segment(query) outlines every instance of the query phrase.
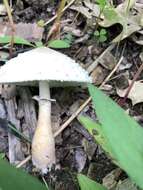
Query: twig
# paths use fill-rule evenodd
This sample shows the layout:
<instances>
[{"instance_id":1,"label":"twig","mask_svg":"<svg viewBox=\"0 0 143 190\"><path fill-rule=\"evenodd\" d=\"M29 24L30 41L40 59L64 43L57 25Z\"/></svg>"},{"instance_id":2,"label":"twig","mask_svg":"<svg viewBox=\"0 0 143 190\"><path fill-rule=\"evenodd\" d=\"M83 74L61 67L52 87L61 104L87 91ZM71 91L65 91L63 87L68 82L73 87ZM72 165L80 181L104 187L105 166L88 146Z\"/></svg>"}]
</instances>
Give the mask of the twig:
<instances>
[{"instance_id":1,"label":"twig","mask_svg":"<svg viewBox=\"0 0 143 190\"><path fill-rule=\"evenodd\" d=\"M31 158L31 155L30 155L27 157L18 164L17 163L16 168L19 168L26 164Z\"/></svg>"},{"instance_id":2,"label":"twig","mask_svg":"<svg viewBox=\"0 0 143 190\"><path fill-rule=\"evenodd\" d=\"M95 69L99 62L102 57L108 52L112 50L115 46L115 44L111 44L108 48L107 46L107 50L106 48L105 51L102 53L101 54L91 65L87 68L88 73L90 73Z\"/></svg>"},{"instance_id":3,"label":"twig","mask_svg":"<svg viewBox=\"0 0 143 190\"><path fill-rule=\"evenodd\" d=\"M48 185L43 175L42 178L42 179L47 189L48 190L49 190Z\"/></svg>"},{"instance_id":4,"label":"twig","mask_svg":"<svg viewBox=\"0 0 143 190\"><path fill-rule=\"evenodd\" d=\"M119 60L118 62L114 68L110 73L105 79L101 85L100 88L106 84L109 80L111 77L115 72L123 60L123 55Z\"/></svg>"},{"instance_id":5,"label":"twig","mask_svg":"<svg viewBox=\"0 0 143 190\"><path fill-rule=\"evenodd\" d=\"M11 42L10 53L10 57L12 57L12 53L14 42L14 40L15 28L14 24L11 12L11 9L7 0L3 0L4 4L6 8L9 20L11 28Z\"/></svg>"},{"instance_id":6,"label":"twig","mask_svg":"<svg viewBox=\"0 0 143 190\"><path fill-rule=\"evenodd\" d=\"M54 137L58 136L72 121L72 120L76 118L85 107L90 103L91 99L91 97L89 97L78 109L74 114L73 112L73 114L60 128L56 133L55 131ZM99 88L103 87L115 72L121 63L123 59L123 57L121 57L117 64L111 72L105 79L102 84L101 84Z\"/></svg>"},{"instance_id":7,"label":"twig","mask_svg":"<svg viewBox=\"0 0 143 190\"><path fill-rule=\"evenodd\" d=\"M142 63L138 70L134 76L133 80L131 82L130 86L128 88L122 101L119 101L120 106L123 106L124 105L129 94L133 86L135 81L136 81L140 74L143 70L143 65Z\"/></svg>"},{"instance_id":8,"label":"twig","mask_svg":"<svg viewBox=\"0 0 143 190\"><path fill-rule=\"evenodd\" d=\"M50 40L58 38L60 39L60 33L61 23L61 19L63 11L64 8L67 0L61 0L60 5L59 3L59 7L57 13L57 17L53 25L49 31L47 38L47 40L52 39Z\"/></svg>"},{"instance_id":9,"label":"twig","mask_svg":"<svg viewBox=\"0 0 143 190\"><path fill-rule=\"evenodd\" d=\"M57 14L49 20L45 23L44 22L44 26L45 26L49 24L57 18ZM63 12L71 6L75 1L76 0L71 0L71 1L68 5L67 3L67 7L66 5L65 7L62 12Z\"/></svg>"}]
</instances>

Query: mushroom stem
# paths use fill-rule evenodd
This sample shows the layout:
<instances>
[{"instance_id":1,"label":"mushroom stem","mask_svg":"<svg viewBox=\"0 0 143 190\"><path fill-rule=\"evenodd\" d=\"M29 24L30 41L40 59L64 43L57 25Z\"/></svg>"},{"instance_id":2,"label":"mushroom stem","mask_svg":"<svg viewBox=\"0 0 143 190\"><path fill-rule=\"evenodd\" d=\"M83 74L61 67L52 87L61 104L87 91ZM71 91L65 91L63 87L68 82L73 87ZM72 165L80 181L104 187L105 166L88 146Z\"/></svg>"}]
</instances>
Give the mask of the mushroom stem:
<instances>
[{"instance_id":1,"label":"mushroom stem","mask_svg":"<svg viewBox=\"0 0 143 190\"><path fill-rule=\"evenodd\" d=\"M50 88L48 82L44 81L40 81L39 84L39 99L40 97L39 104L39 113L37 127L33 138L32 145L32 160L34 165L44 173L46 173L48 168L50 169L55 162L55 142L52 130L51 123L51 111L50 92Z\"/></svg>"}]
</instances>

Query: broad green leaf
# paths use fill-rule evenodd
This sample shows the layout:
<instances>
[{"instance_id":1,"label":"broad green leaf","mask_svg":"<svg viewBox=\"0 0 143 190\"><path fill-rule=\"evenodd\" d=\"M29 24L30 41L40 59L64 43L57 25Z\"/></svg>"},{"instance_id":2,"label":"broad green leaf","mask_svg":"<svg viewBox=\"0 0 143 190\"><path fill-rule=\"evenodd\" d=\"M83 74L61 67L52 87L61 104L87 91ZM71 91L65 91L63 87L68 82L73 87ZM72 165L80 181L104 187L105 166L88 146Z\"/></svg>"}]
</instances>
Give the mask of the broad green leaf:
<instances>
[{"instance_id":1,"label":"broad green leaf","mask_svg":"<svg viewBox=\"0 0 143 190\"><path fill-rule=\"evenodd\" d=\"M5 157L5 153L0 153L0 159L3 159Z\"/></svg>"},{"instance_id":2,"label":"broad green leaf","mask_svg":"<svg viewBox=\"0 0 143 190\"><path fill-rule=\"evenodd\" d=\"M47 190L47 188L39 181L35 178L31 176L25 172L19 169L17 169L13 166L9 165L6 161L0 159L0 190Z\"/></svg>"},{"instance_id":3,"label":"broad green leaf","mask_svg":"<svg viewBox=\"0 0 143 190\"><path fill-rule=\"evenodd\" d=\"M80 187L81 190L107 190L105 187L96 182L81 174L77 174L79 175L77 176Z\"/></svg>"},{"instance_id":4,"label":"broad green leaf","mask_svg":"<svg viewBox=\"0 0 143 190\"><path fill-rule=\"evenodd\" d=\"M53 40L48 43L48 47L53 48L61 49L62 48L69 48L70 46L70 45L67 41L61 40Z\"/></svg>"},{"instance_id":5,"label":"broad green leaf","mask_svg":"<svg viewBox=\"0 0 143 190\"><path fill-rule=\"evenodd\" d=\"M112 154L112 148L110 146L110 144L109 144L107 139L106 136L102 136L105 134L102 131L102 126L95 122L89 118L87 117L81 116L80 115L79 120L89 132L92 136L93 135L97 143L100 144L105 152L110 155L110 158L111 156L113 160L114 159L113 155ZM113 163L119 164L114 160L113 161L115 162Z\"/></svg>"},{"instance_id":6,"label":"broad green leaf","mask_svg":"<svg viewBox=\"0 0 143 190\"><path fill-rule=\"evenodd\" d=\"M89 85L89 91L91 96L93 100L94 108L95 106L97 116L101 124L102 128L102 136L106 138L108 143L111 148L111 154L120 166L121 168L125 170L130 177L142 188L143 188L143 137L143 129L135 120L125 113L125 111L121 108L111 99L98 89L92 85Z\"/></svg>"},{"instance_id":7,"label":"broad green leaf","mask_svg":"<svg viewBox=\"0 0 143 190\"><path fill-rule=\"evenodd\" d=\"M33 46L31 43L24 39L16 36L14 38L14 44L19 44L24 45ZM13 37L10 36L1 36L0 39L0 43L2 44L6 44L11 42L11 38Z\"/></svg>"},{"instance_id":8,"label":"broad green leaf","mask_svg":"<svg viewBox=\"0 0 143 190\"><path fill-rule=\"evenodd\" d=\"M109 23L113 23L111 22L115 23L114 22L118 23L120 20L120 18L118 14L115 10L115 8L111 7L106 7L103 12L104 15L106 20L108 20Z\"/></svg>"},{"instance_id":9,"label":"broad green leaf","mask_svg":"<svg viewBox=\"0 0 143 190\"><path fill-rule=\"evenodd\" d=\"M96 0L96 1L99 5L101 10L105 9L104 8L107 4L107 0Z\"/></svg>"}]
</instances>

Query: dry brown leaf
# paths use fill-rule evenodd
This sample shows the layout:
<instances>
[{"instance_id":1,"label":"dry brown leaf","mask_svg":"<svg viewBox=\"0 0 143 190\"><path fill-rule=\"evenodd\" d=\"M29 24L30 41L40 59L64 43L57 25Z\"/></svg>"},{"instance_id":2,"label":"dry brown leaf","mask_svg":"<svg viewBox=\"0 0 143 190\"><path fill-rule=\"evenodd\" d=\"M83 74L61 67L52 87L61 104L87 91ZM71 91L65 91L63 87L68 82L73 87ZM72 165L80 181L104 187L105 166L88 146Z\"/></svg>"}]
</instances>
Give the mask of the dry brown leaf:
<instances>
[{"instance_id":1,"label":"dry brown leaf","mask_svg":"<svg viewBox=\"0 0 143 190\"><path fill-rule=\"evenodd\" d=\"M29 41L36 41L36 40L40 41L42 38L44 29L41 27L39 27L36 23L30 24L32 23L17 23L19 24L15 24L15 35L19 37L23 38ZM0 36L9 35L11 35L11 28L8 23L2 23L0 26Z\"/></svg>"},{"instance_id":2,"label":"dry brown leaf","mask_svg":"<svg viewBox=\"0 0 143 190\"><path fill-rule=\"evenodd\" d=\"M92 15L89 11L89 8L87 8L83 6L79 5L80 6L74 6L74 5L70 7L72 10L76 10L77 11L89 19L93 18L92 17Z\"/></svg>"},{"instance_id":3,"label":"dry brown leaf","mask_svg":"<svg viewBox=\"0 0 143 190\"><path fill-rule=\"evenodd\" d=\"M113 190L138 190L138 187L134 184L136 183L132 183L134 182L132 181L128 178L122 181L119 181L115 189L114 187Z\"/></svg>"},{"instance_id":4,"label":"dry brown leaf","mask_svg":"<svg viewBox=\"0 0 143 190\"><path fill-rule=\"evenodd\" d=\"M72 10L76 10L77 11L89 19L93 18L91 17L93 16L98 17L100 14L100 9L98 5L94 3L93 3L89 0L85 0L83 1L84 5L78 2L78 5L74 5L70 7Z\"/></svg>"},{"instance_id":5,"label":"dry brown leaf","mask_svg":"<svg viewBox=\"0 0 143 190\"><path fill-rule=\"evenodd\" d=\"M120 24L123 28L122 32L112 41L114 42L118 42L129 36L135 32L139 31L143 27L142 22L143 9L134 7L130 10L128 12L126 2L123 3L117 6L117 8L115 8L109 7L105 8L103 18L103 22L102 20L99 24L103 27L109 27L115 24ZM131 4L132 7L134 3L134 0L133 1Z\"/></svg>"},{"instance_id":6,"label":"dry brown leaf","mask_svg":"<svg viewBox=\"0 0 143 190\"><path fill-rule=\"evenodd\" d=\"M135 81L133 86L130 91L128 95L128 98L131 99L133 105L135 105L135 104L143 102L143 83L140 81ZM123 90L122 90L118 88L116 88L117 93L120 97L124 97L126 93L128 88ZM129 80L129 84L131 84L131 80Z\"/></svg>"},{"instance_id":7,"label":"dry brown leaf","mask_svg":"<svg viewBox=\"0 0 143 190\"><path fill-rule=\"evenodd\" d=\"M6 11L7 13L5 6L2 4L0 4L0 15L6 15Z\"/></svg>"}]
</instances>

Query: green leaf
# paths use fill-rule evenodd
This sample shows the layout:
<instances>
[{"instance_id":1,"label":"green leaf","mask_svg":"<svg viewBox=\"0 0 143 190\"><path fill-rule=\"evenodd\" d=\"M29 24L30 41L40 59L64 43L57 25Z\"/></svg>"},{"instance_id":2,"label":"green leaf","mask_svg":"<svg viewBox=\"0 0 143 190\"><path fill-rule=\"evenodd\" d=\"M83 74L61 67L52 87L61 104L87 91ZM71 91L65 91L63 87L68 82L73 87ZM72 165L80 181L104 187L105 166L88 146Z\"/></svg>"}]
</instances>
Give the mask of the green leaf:
<instances>
[{"instance_id":1,"label":"green leaf","mask_svg":"<svg viewBox=\"0 0 143 190\"><path fill-rule=\"evenodd\" d=\"M17 169L13 166L9 165L6 161L2 160L0 160L0 189L5 190L47 190L47 188L39 181L35 178L31 176L25 172L19 169Z\"/></svg>"},{"instance_id":2,"label":"green leaf","mask_svg":"<svg viewBox=\"0 0 143 190\"><path fill-rule=\"evenodd\" d=\"M65 48L69 48L70 46L70 45L67 41L61 40L53 40L48 43L48 47L53 48L59 48L57 49Z\"/></svg>"},{"instance_id":3,"label":"green leaf","mask_svg":"<svg viewBox=\"0 0 143 190\"><path fill-rule=\"evenodd\" d=\"M119 18L119 17L114 8L110 7L106 7L103 12L104 15L107 20L109 20L109 22L118 22Z\"/></svg>"},{"instance_id":4,"label":"green leaf","mask_svg":"<svg viewBox=\"0 0 143 190\"><path fill-rule=\"evenodd\" d=\"M110 155L110 158L111 156L113 160L114 159L112 153L112 148L110 146L110 144L109 144L107 139L106 136L102 136L105 134L102 131L102 126L95 122L90 119L91 118L81 116L80 115L79 120L89 132L92 136L93 135L97 143L101 145L104 151ZM115 159L114 162L116 163Z\"/></svg>"},{"instance_id":5,"label":"green leaf","mask_svg":"<svg viewBox=\"0 0 143 190\"><path fill-rule=\"evenodd\" d=\"M96 182L81 174L77 174L79 175L77 176L78 180L81 190L107 190L105 187Z\"/></svg>"},{"instance_id":6,"label":"green leaf","mask_svg":"<svg viewBox=\"0 0 143 190\"><path fill-rule=\"evenodd\" d=\"M96 0L96 1L99 5L101 10L105 9L104 8L107 4L107 0Z\"/></svg>"},{"instance_id":7,"label":"green leaf","mask_svg":"<svg viewBox=\"0 0 143 190\"><path fill-rule=\"evenodd\" d=\"M96 108L96 113L101 124L102 128L102 137L106 137L109 147L111 147L111 154L120 166L121 168L125 170L130 177L142 188L143 188L143 181L142 183L143 175L143 129L135 120L125 113L125 111L121 108L112 100L102 92L98 89L92 85L89 85L89 91L91 96L93 100L94 107Z\"/></svg>"},{"instance_id":8,"label":"green leaf","mask_svg":"<svg viewBox=\"0 0 143 190\"><path fill-rule=\"evenodd\" d=\"M68 44L72 44L72 43L74 40L74 38L72 34L70 33L66 34L64 37L64 41L68 43Z\"/></svg>"},{"instance_id":9,"label":"green leaf","mask_svg":"<svg viewBox=\"0 0 143 190\"><path fill-rule=\"evenodd\" d=\"M101 29L100 31L100 35L106 35L107 33L106 29Z\"/></svg>"},{"instance_id":10,"label":"green leaf","mask_svg":"<svg viewBox=\"0 0 143 190\"><path fill-rule=\"evenodd\" d=\"M18 44L31 46L34 47L31 43L24 39L16 36L14 38L14 44ZM0 43L2 44L6 44L11 42L11 38L13 37L10 36L1 36L0 39Z\"/></svg>"},{"instance_id":11,"label":"green leaf","mask_svg":"<svg viewBox=\"0 0 143 190\"><path fill-rule=\"evenodd\" d=\"M99 40L101 42L105 42L107 39L108 38L104 35L100 35Z\"/></svg>"},{"instance_id":12,"label":"green leaf","mask_svg":"<svg viewBox=\"0 0 143 190\"><path fill-rule=\"evenodd\" d=\"M18 130L17 129L11 122L7 122L9 123L7 125L10 130L10 132L14 133L12 134L19 138L30 143L31 143L31 140L27 137L21 132Z\"/></svg>"},{"instance_id":13,"label":"green leaf","mask_svg":"<svg viewBox=\"0 0 143 190\"><path fill-rule=\"evenodd\" d=\"M98 37L100 34L100 33L97 29L94 33L94 35Z\"/></svg>"},{"instance_id":14,"label":"green leaf","mask_svg":"<svg viewBox=\"0 0 143 190\"><path fill-rule=\"evenodd\" d=\"M0 159L6 158L5 157L5 153L0 153Z\"/></svg>"},{"instance_id":15,"label":"green leaf","mask_svg":"<svg viewBox=\"0 0 143 190\"><path fill-rule=\"evenodd\" d=\"M36 41L38 42L34 42L37 48L38 47L43 47L44 46L42 42L43 41Z\"/></svg>"},{"instance_id":16,"label":"green leaf","mask_svg":"<svg viewBox=\"0 0 143 190\"><path fill-rule=\"evenodd\" d=\"M44 27L45 24L44 19L43 21L42 19L38 21L37 24L39 27Z\"/></svg>"}]
</instances>

